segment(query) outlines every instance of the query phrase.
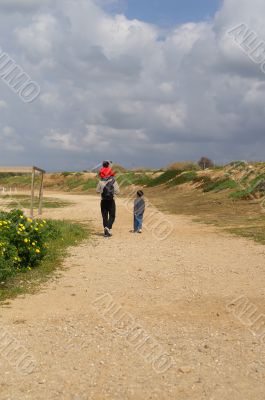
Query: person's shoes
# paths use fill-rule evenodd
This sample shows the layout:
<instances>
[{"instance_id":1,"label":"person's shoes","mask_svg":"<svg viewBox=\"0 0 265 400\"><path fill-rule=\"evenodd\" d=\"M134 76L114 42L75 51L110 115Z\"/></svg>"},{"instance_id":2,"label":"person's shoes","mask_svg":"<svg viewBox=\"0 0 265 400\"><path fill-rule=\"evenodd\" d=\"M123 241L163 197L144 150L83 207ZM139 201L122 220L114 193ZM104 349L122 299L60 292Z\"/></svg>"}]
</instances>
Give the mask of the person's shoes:
<instances>
[{"instance_id":1,"label":"person's shoes","mask_svg":"<svg viewBox=\"0 0 265 400\"><path fill-rule=\"evenodd\" d=\"M111 237L110 231L108 227L105 227L104 230L104 237Z\"/></svg>"},{"instance_id":2,"label":"person's shoes","mask_svg":"<svg viewBox=\"0 0 265 400\"><path fill-rule=\"evenodd\" d=\"M142 229L139 229L137 232L141 234L142 233Z\"/></svg>"},{"instance_id":3,"label":"person's shoes","mask_svg":"<svg viewBox=\"0 0 265 400\"><path fill-rule=\"evenodd\" d=\"M109 229L109 235L112 236L113 236L112 229Z\"/></svg>"}]
</instances>

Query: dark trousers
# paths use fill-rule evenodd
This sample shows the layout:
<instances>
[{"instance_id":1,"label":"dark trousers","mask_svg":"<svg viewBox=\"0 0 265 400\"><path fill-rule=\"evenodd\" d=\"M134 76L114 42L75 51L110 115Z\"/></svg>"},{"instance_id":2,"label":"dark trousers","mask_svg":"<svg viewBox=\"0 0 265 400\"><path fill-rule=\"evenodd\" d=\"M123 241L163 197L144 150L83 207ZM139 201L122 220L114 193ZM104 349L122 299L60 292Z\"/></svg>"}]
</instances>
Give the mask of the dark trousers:
<instances>
[{"instance_id":1,"label":"dark trousers","mask_svg":"<svg viewBox=\"0 0 265 400\"><path fill-rule=\"evenodd\" d=\"M101 210L103 221L103 225L104 229L106 227L110 229L112 229L112 227L116 217L116 205L114 200L101 200Z\"/></svg>"}]
</instances>

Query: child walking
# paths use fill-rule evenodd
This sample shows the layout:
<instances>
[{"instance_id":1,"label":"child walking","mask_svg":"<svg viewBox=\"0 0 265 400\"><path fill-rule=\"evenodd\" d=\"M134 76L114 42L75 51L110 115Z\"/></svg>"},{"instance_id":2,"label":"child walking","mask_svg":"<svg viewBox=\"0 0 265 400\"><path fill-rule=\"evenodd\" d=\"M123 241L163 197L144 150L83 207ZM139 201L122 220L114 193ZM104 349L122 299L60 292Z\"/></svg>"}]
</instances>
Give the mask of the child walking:
<instances>
[{"instance_id":1,"label":"child walking","mask_svg":"<svg viewBox=\"0 0 265 400\"><path fill-rule=\"evenodd\" d=\"M137 191L137 196L134 202L134 232L141 233L142 233L143 218L145 210L145 205L144 194L142 190L138 190L140 191Z\"/></svg>"}]
</instances>

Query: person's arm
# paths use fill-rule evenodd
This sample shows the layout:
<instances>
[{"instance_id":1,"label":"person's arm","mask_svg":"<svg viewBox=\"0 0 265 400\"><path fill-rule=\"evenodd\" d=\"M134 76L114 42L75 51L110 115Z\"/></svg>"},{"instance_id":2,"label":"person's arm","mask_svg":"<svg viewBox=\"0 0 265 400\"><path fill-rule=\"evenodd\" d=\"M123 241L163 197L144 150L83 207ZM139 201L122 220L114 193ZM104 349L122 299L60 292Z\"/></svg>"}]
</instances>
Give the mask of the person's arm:
<instances>
[{"instance_id":1,"label":"person's arm","mask_svg":"<svg viewBox=\"0 0 265 400\"><path fill-rule=\"evenodd\" d=\"M145 210L145 201L146 200L142 199L142 214L144 214Z\"/></svg>"},{"instance_id":2,"label":"person's arm","mask_svg":"<svg viewBox=\"0 0 265 400\"><path fill-rule=\"evenodd\" d=\"M114 189L115 195L119 195L120 193L120 189L118 184L116 180L114 184Z\"/></svg>"},{"instance_id":3,"label":"person's arm","mask_svg":"<svg viewBox=\"0 0 265 400\"><path fill-rule=\"evenodd\" d=\"M134 214L137 215L137 200L134 200Z\"/></svg>"},{"instance_id":4,"label":"person's arm","mask_svg":"<svg viewBox=\"0 0 265 400\"><path fill-rule=\"evenodd\" d=\"M98 184L96 190L97 193L102 193L102 189L101 182L98 182Z\"/></svg>"}]
</instances>

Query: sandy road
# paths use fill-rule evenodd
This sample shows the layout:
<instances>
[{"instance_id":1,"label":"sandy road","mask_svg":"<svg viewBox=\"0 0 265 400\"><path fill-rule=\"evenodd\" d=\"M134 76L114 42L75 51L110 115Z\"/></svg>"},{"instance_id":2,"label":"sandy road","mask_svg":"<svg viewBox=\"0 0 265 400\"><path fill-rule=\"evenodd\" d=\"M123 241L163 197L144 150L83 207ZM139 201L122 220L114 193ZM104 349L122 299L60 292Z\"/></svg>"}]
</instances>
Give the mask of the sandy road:
<instances>
[{"instance_id":1,"label":"sandy road","mask_svg":"<svg viewBox=\"0 0 265 400\"><path fill-rule=\"evenodd\" d=\"M243 295L255 304L260 314L265 313L264 289L265 283L264 258L265 248L248 241L218 232L212 228L197 224L182 216L168 216L174 225L174 232L165 240L160 242L147 232L141 235L131 233L131 216L124 206L122 200L118 200L118 215L113 238L106 240L100 236L101 230L98 198L90 196L60 195L55 196L73 201L75 205L61 209L48 210L46 217L92 221L96 231L92 239L71 250L71 254L65 261L66 270L43 287L38 294L18 297L7 307L1 309L1 335L6 331L36 359L36 368L30 375L24 375L10 364L7 357L0 356L0 400L56 400L104 400L191 399L234 400L264 399L265 383L265 345L225 307L234 298ZM110 295L135 321L175 362L166 372L158 373L147 359L111 323L111 317L105 320L92 304L100 295Z\"/></svg>"}]
</instances>

